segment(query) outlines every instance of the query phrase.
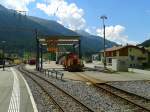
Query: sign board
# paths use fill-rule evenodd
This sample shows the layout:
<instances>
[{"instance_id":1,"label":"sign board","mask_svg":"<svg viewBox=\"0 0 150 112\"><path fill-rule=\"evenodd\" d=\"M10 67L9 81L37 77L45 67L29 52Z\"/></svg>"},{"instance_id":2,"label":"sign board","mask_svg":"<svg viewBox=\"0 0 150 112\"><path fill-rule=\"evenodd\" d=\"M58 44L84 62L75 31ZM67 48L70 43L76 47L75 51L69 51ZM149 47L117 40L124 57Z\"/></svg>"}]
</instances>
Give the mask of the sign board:
<instances>
[{"instance_id":1,"label":"sign board","mask_svg":"<svg viewBox=\"0 0 150 112\"><path fill-rule=\"evenodd\" d=\"M55 36L57 37L53 36L51 38L47 38L46 37L45 42L47 46L47 51L51 53L55 53L62 50L59 50L59 46L66 46L64 45L74 46L74 44L76 48L77 47L79 46L79 40L78 36L69 36L71 37L67 36L69 37L65 36Z\"/></svg>"},{"instance_id":2,"label":"sign board","mask_svg":"<svg viewBox=\"0 0 150 112\"><path fill-rule=\"evenodd\" d=\"M47 43L47 47L48 45L47 51L51 53L56 53L58 50L57 46L58 42L58 39L47 39L46 41Z\"/></svg>"},{"instance_id":3,"label":"sign board","mask_svg":"<svg viewBox=\"0 0 150 112\"><path fill-rule=\"evenodd\" d=\"M54 53L58 51L58 48L56 47L48 47L47 50L49 52Z\"/></svg>"},{"instance_id":4,"label":"sign board","mask_svg":"<svg viewBox=\"0 0 150 112\"><path fill-rule=\"evenodd\" d=\"M46 41L49 47L50 46L57 46L58 42L58 39L47 39Z\"/></svg>"}]
</instances>

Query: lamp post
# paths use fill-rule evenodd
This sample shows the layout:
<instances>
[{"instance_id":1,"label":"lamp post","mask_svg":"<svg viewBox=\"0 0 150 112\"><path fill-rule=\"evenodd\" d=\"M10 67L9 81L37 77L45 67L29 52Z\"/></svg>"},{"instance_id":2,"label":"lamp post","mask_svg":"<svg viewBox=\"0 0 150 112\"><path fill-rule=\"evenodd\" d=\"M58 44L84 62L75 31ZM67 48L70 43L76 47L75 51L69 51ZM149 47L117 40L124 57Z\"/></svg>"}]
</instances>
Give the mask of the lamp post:
<instances>
[{"instance_id":1,"label":"lamp post","mask_svg":"<svg viewBox=\"0 0 150 112\"><path fill-rule=\"evenodd\" d=\"M105 48L105 43L106 45L105 40L105 21L107 18L107 17L103 15L104 16L99 17L102 19L103 25L103 31L104 43L104 49L103 47L104 51L104 68L106 68L106 61Z\"/></svg>"},{"instance_id":2,"label":"lamp post","mask_svg":"<svg viewBox=\"0 0 150 112\"><path fill-rule=\"evenodd\" d=\"M6 41L2 41L2 53L3 65L3 71L5 71L5 45Z\"/></svg>"}]
</instances>

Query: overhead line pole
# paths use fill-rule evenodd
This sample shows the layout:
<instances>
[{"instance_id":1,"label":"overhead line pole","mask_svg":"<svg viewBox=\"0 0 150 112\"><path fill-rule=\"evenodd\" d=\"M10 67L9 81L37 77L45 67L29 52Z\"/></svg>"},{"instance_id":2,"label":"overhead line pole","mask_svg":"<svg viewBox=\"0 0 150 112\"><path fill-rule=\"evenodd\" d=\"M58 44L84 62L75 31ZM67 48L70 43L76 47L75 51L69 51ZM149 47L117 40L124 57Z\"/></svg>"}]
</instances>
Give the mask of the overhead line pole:
<instances>
[{"instance_id":1,"label":"overhead line pole","mask_svg":"<svg viewBox=\"0 0 150 112\"><path fill-rule=\"evenodd\" d=\"M3 71L5 71L5 45L4 45L6 42L7 41L2 41L3 46L2 44L3 48L2 49L2 53L3 63Z\"/></svg>"},{"instance_id":2,"label":"overhead line pole","mask_svg":"<svg viewBox=\"0 0 150 112\"><path fill-rule=\"evenodd\" d=\"M35 33L36 41L36 70L40 71L39 70L39 44L38 33L37 29L35 29Z\"/></svg>"}]
</instances>

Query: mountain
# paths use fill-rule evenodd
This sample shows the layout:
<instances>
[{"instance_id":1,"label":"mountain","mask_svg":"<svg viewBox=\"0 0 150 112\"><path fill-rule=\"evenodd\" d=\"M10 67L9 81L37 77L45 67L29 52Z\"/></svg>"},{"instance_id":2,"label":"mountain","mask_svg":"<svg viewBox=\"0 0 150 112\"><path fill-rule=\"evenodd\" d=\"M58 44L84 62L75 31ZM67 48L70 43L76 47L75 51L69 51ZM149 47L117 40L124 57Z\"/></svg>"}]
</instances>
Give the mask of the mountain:
<instances>
[{"instance_id":1,"label":"mountain","mask_svg":"<svg viewBox=\"0 0 150 112\"><path fill-rule=\"evenodd\" d=\"M147 40L140 44L141 45L145 47L150 47L150 39Z\"/></svg>"},{"instance_id":2,"label":"mountain","mask_svg":"<svg viewBox=\"0 0 150 112\"><path fill-rule=\"evenodd\" d=\"M82 51L84 54L93 52L91 53L97 52L101 50L103 46L103 40L101 37L95 36L83 31L79 31L75 32L70 30L66 28L60 24L56 22L51 20L47 20L35 17L22 15L13 10L8 9L0 5L0 42L4 40L6 41L6 43L5 48L7 52L15 52L20 53L24 50L28 49L35 51L35 29L39 29L38 30L39 35L68 35L66 36L73 35L73 36L77 35L81 36L81 45ZM107 40L106 42L108 47L110 47L116 44Z\"/></svg>"}]
</instances>

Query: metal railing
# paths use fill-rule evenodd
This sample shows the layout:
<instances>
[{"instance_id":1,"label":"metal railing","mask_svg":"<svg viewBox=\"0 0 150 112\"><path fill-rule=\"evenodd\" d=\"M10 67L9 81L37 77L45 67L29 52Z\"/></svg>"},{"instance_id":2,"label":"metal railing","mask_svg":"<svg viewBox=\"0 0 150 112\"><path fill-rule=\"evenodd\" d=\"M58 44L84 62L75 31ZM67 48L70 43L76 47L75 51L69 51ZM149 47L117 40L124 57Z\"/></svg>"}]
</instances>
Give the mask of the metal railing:
<instances>
[{"instance_id":1,"label":"metal railing","mask_svg":"<svg viewBox=\"0 0 150 112\"><path fill-rule=\"evenodd\" d=\"M64 75L65 74L61 72L54 69L43 69L42 72L44 72L45 76L49 76L47 77L55 75L56 79L59 79L60 77L61 81Z\"/></svg>"}]
</instances>

